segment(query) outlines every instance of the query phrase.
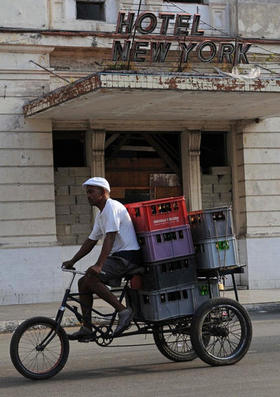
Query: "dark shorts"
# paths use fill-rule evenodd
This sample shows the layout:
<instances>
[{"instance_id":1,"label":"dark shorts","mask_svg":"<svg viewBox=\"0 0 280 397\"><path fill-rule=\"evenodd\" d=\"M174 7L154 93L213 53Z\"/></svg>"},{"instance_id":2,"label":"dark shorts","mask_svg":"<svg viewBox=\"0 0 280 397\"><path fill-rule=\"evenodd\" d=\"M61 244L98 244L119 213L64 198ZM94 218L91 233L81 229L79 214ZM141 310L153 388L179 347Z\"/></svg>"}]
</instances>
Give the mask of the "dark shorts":
<instances>
[{"instance_id":1,"label":"dark shorts","mask_svg":"<svg viewBox=\"0 0 280 397\"><path fill-rule=\"evenodd\" d=\"M121 285L121 280L127 272L137 267L139 267L141 262L140 251L121 251L123 252L118 252L111 255L107 258L102 268L102 273L99 274L99 277L103 283L112 287L117 287Z\"/></svg>"}]
</instances>

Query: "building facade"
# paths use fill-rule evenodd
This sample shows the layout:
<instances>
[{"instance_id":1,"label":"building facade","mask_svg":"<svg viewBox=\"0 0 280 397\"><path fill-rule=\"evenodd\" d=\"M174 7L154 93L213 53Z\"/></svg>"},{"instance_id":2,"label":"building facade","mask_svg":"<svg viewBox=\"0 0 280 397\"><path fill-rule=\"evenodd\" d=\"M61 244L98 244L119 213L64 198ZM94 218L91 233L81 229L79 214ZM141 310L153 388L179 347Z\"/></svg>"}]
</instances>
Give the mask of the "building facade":
<instances>
[{"instance_id":1,"label":"building facade","mask_svg":"<svg viewBox=\"0 0 280 397\"><path fill-rule=\"evenodd\" d=\"M111 182L113 198L128 202L185 194L189 211L232 204L235 230L238 240L240 263L248 265L237 283L252 288L280 288L280 272L277 263L280 240L280 115L278 102L280 93L280 31L278 21L280 6L277 0L266 1L232 0L185 1L41 0L2 0L0 22L0 228L1 257L0 262L0 304L26 303L59 299L67 277L59 270L62 262L70 258L90 232L94 218L81 185L84 180L93 175L105 176ZM95 262L100 247L81 262L81 268Z\"/></svg>"}]
</instances>

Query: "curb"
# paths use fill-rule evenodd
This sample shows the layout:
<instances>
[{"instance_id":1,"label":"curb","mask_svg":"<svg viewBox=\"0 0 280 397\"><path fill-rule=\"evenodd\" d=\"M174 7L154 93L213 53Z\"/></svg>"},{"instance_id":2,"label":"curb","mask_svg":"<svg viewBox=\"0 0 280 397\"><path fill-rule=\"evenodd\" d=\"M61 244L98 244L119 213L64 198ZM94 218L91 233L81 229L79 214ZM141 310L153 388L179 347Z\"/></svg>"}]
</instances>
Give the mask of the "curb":
<instances>
[{"instance_id":1,"label":"curb","mask_svg":"<svg viewBox=\"0 0 280 397\"><path fill-rule=\"evenodd\" d=\"M9 333L13 333L17 327L25 321L26 320L10 320L6 321L0 321L0 334ZM70 317L65 316L63 319L62 323L61 323L63 327L73 327L80 326L81 324L74 316L72 317L68 316ZM95 324L103 324L109 321L109 317L104 318L100 317L93 317L94 320L95 318ZM54 320L55 320L55 317L49 317ZM38 316L33 316L36 317Z\"/></svg>"},{"instance_id":2,"label":"curb","mask_svg":"<svg viewBox=\"0 0 280 397\"><path fill-rule=\"evenodd\" d=\"M257 303L243 304L243 305L247 310L249 313L260 312L271 312L280 311L280 301L276 301L278 302L271 302Z\"/></svg>"},{"instance_id":3,"label":"curb","mask_svg":"<svg viewBox=\"0 0 280 397\"><path fill-rule=\"evenodd\" d=\"M243 304L249 313L264 312L273 312L280 311L280 301L276 302L252 303L247 304ZM7 321L0 321L0 334L8 333L12 333L21 323L26 320L9 320ZM81 325L74 316L68 316L70 317L65 316L62 322L62 327L73 327ZM95 317L95 323L98 324L108 321L108 316L107 318Z\"/></svg>"},{"instance_id":4,"label":"curb","mask_svg":"<svg viewBox=\"0 0 280 397\"><path fill-rule=\"evenodd\" d=\"M12 333L19 325L25 321L26 320L10 320L6 321L0 321L0 334L8 333ZM75 317L65 317L62 322L62 326L67 327L72 327L76 326L80 324ZM56 318L52 317L53 320Z\"/></svg>"}]
</instances>

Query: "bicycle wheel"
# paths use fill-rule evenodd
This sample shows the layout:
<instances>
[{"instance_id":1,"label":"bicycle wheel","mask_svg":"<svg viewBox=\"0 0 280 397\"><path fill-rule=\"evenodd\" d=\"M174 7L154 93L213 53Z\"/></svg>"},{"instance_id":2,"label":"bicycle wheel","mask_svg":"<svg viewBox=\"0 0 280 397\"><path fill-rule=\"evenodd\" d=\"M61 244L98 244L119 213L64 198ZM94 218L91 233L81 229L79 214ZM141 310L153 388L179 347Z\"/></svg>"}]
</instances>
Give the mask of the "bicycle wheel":
<instances>
[{"instance_id":1,"label":"bicycle wheel","mask_svg":"<svg viewBox=\"0 0 280 397\"><path fill-rule=\"evenodd\" d=\"M190 338L190 334L191 318L184 318L168 324L164 325L160 325L154 328L153 333L154 340L156 345L158 349L164 356L173 361L191 361L197 357L197 355L193 349Z\"/></svg>"},{"instance_id":2,"label":"bicycle wheel","mask_svg":"<svg viewBox=\"0 0 280 397\"><path fill-rule=\"evenodd\" d=\"M36 380L41 380L49 378L57 374L64 366L67 360L69 352L69 343L68 338L65 332L60 326L58 328L55 321L49 318L41 317L34 317L23 322L15 331L12 337L10 345L10 357L16 369L25 377Z\"/></svg>"},{"instance_id":3,"label":"bicycle wheel","mask_svg":"<svg viewBox=\"0 0 280 397\"><path fill-rule=\"evenodd\" d=\"M223 298L216 298L208 301L199 307L193 318L191 329L191 340L193 347L200 359L213 366L228 365L234 364L243 358L249 348L252 337L252 325L248 314L245 308L237 302L231 299Z\"/></svg>"}]
</instances>

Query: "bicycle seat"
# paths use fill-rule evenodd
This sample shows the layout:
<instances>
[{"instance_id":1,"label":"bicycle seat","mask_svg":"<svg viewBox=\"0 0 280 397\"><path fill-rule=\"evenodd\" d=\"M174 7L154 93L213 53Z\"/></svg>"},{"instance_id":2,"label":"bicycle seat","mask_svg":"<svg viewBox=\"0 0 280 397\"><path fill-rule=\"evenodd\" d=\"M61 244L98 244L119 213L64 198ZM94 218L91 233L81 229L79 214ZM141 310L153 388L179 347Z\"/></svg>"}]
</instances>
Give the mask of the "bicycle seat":
<instances>
[{"instance_id":1,"label":"bicycle seat","mask_svg":"<svg viewBox=\"0 0 280 397\"><path fill-rule=\"evenodd\" d=\"M136 275L140 275L144 273L145 272L145 268L142 266L143 267L138 267L131 270L126 273L124 277L126 280L130 280L132 277Z\"/></svg>"}]
</instances>

